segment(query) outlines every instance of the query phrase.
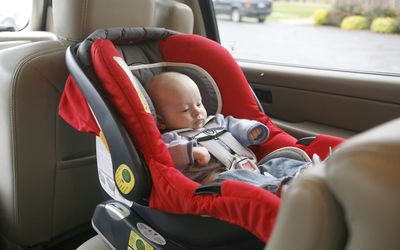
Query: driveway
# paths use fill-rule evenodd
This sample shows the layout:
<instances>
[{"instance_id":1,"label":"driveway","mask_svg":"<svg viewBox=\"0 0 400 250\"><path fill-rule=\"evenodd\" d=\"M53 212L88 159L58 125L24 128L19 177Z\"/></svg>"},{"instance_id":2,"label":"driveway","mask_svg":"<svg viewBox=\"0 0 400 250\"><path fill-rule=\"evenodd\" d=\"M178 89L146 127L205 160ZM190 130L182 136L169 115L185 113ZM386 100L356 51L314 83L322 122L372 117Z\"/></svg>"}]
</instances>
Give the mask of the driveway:
<instances>
[{"instance_id":1,"label":"driveway","mask_svg":"<svg viewBox=\"0 0 400 250\"><path fill-rule=\"evenodd\" d=\"M222 20L218 20L219 31L222 45L231 51L234 56L239 59L251 59L271 62L275 62L310 66L314 67L340 69L345 70L395 73L400 74L400 35L386 34L380 34L369 31L348 31L333 27L323 26L316 26L309 22L295 23L266 22L261 24L253 22L234 23L230 21Z\"/></svg>"}]
</instances>

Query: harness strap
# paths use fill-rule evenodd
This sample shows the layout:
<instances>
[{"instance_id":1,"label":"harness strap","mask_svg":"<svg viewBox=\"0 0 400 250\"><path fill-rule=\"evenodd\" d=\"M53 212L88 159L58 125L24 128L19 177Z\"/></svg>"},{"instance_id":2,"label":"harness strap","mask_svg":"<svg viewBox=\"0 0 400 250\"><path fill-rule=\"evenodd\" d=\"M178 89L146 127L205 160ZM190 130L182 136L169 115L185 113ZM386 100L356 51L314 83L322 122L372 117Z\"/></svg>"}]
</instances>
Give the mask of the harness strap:
<instances>
[{"instance_id":1,"label":"harness strap","mask_svg":"<svg viewBox=\"0 0 400 250\"><path fill-rule=\"evenodd\" d=\"M242 145L235 139L231 133L223 133L218 139L220 140L225 144L229 146L236 154L240 156L244 156L254 160L256 159L256 157L253 153L253 152L246 148Z\"/></svg>"},{"instance_id":2,"label":"harness strap","mask_svg":"<svg viewBox=\"0 0 400 250\"><path fill-rule=\"evenodd\" d=\"M177 132L180 134L188 137L192 139L197 139L198 144L208 149L209 152L228 169L243 168L244 164L251 165L250 169L259 170L256 166L256 158L254 154L250 150L246 148L237 141L230 132L227 131L216 123L212 117L206 124L204 129L200 131L188 130L184 130Z\"/></svg>"},{"instance_id":3,"label":"harness strap","mask_svg":"<svg viewBox=\"0 0 400 250\"><path fill-rule=\"evenodd\" d=\"M206 147L212 155L220 161L225 167L230 168L232 164L234 161L234 155L230 153L229 152L224 146L215 139L211 140L199 142L199 145Z\"/></svg>"}]
</instances>

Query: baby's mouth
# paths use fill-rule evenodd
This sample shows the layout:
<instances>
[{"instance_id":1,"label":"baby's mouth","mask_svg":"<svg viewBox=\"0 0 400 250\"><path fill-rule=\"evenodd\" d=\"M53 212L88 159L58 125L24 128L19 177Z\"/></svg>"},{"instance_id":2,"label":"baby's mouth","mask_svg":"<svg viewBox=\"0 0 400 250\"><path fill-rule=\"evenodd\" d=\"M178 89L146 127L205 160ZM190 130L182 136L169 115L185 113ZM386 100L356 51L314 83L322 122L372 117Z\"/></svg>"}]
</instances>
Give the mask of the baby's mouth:
<instances>
[{"instance_id":1,"label":"baby's mouth","mask_svg":"<svg viewBox=\"0 0 400 250\"><path fill-rule=\"evenodd\" d=\"M204 119L199 119L195 121L194 124L196 128L199 128L203 126L204 124Z\"/></svg>"}]
</instances>

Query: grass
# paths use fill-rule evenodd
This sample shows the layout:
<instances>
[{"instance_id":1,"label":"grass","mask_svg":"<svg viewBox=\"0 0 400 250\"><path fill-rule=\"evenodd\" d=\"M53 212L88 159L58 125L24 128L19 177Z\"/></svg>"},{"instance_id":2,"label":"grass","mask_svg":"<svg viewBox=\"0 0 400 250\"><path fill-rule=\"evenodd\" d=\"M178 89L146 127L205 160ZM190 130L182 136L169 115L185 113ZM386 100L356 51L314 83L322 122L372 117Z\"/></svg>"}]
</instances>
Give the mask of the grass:
<instances>
[{"instance_id":1,"label":"grass","mask_svg":"<svg viewBox=\"0 0 400 250\"><path fill-rule=\"evenodd\" d=\"M283 21L290 20L307 19L312 18L314 11L318 9L325 8L329 8L329 5L324 4L308 3L292 3L274 2L273 7L272 14L267 17L267 21Z\"/></svg>"}]
</instances>

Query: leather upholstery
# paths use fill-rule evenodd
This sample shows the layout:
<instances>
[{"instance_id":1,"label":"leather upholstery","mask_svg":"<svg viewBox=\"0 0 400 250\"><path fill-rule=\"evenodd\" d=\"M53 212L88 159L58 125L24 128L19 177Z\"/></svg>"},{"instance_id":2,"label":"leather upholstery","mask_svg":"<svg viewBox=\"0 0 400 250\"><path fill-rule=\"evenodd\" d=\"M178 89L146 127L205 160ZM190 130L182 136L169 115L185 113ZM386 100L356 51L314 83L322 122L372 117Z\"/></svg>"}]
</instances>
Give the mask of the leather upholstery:
<instances>
[{"instance_id":1,"label":"leather upholstery","mask_svg":"<svg viewBox=\"0 0 400 250\"><path fill-rule=\"evenodd\" d=\"M191 9L187 5L171 0L156 0L155 19L155 26L173 30L180 32L189 34L193 33L194 21L193 13Z\"/></svg>"},{"instance_id":2,"label":"leather upholstery","mask_svg":"<svg viewBox=\"0 0 400 250\"><path fill-rule=\"evenodd\" d=\"M22 32L3 32L1 33L0 42L0 50L17 46L23 44L39 41L53 40L57 40L57 38L53 33L49 32L33 31L34 32L29 31L26 31Z\"/></svg>"},{"instance_id":3,"label":"leather upholstery","mask_svg":"<svg viewBox=\"0 0 400 250\"><path fill-rule=\"evenodd\" d=\"M291 183L284 195L278 219L270 241L266 249L270 250L293 249L315 250L320 249L398 249L400 245L398 230L400 226L400 218L397 213L400 209L400 153L400 119L397 119L355 136L338 148L324 166L319 166L305 173Z\"/></svg>"},{"instance_id":4,"label":"leather upholstery","mask_svg":"<svg viewBox=\"0 0 400 250\"><path fill-rule=\"evenodd\" d=\"M95 250L93 249L100 250L111 250L111 249L100 235L96 235L77 248L77 250Z\"/></svg>"},{"instance_id":5,"label":"leather upholstery","mask_svg":"<svg viewBox=\"0 0 400 250\"><path fill-rule=\"evenodd\" d=\"M113 1L111 5L109 0L72 0L68 1L62 0L55 0L53 3L53 11L54 27L56 32L60 39L77 42L85 38L91 33L97 29L101 28L105 28L125 26L152 26L154 23L154 14L155 0L139 1L123 0Z\"/></svg>"},{"instance_id":6,"label":"leather upholstery","mask_svg":"<svg viewBox=\"0 0 400 250\"><path fill-rule=\"evenodd\" d=\"M0 233L9 241L21 246L30 246L54 240L61 236L65 237L68 231L74 232L83 225L88 224L96 204L102 200L101 189L98 185L94 141L93 137L76 132L58 116L58 105L61 92L68 74L64 60L66 48L73 41L79 41L98 28L113 26L154 26L155 1L151 0L132 1L122 0L113 2L111 9L109 0L53 0L54 26L55 36L49 36L50 41L33 41L0 51L0 158L2 162L0 166Z\"/></svg>"},{"instance_id":7,"label":"leather upholstery","mask_svg":"<svg viewBox=\"0 0 400 250\"><path fill-rule=\"evenodd\" d=\"M344 242L346 237L344 218L340 206L330 191L325 181L326 176L322 168L314 168L300 176L291 183L283 194L281 206L276 225L266 249L270 250L274 250L297 249L295 250L343 249Z\"/></svg>"},{"instance_id":8,"label":"leather upholstery","mask_svg":"<svg viewBox=\"0 0 400 250\"><path fill-rule=\"evenodd\" d=\"M53 33L41 31L26 31L22 32L5 32L1 34L1 41L22 41L33 42L38 41L53 40L57 40L57 37Z\"/></svg>"},{"instance_id":9,"label":"leather upholstery","mask_svg":"<svg viewBox=\"0 0 400 250\"><path fill-rule=\"evenodd\" d=\"M27 44L0 51L0 81L1 87L0 110L0 157L3 161L0 165L0 228L3 235L10 240L21 245L28 246L49 240L58 235L88 222L94 207L101 197L98 189L94 153L94 140L88 136L79 134L67 125L58 115L57 109L60 95L68 72L64 63L65 46L57 41L47 41Z\"/></svg>"},{"instance_id":10,"label":"leather upholstery","mask_svg":"<svg viewBox=\"0 0 400 250\"><path fill-rule=\"evenodd\" d=\"M103 28L122 27L142 27L151 26L162 27L185 33L192 33L193 29L193 14L191 10L187 5L171 0L156 0L140 1L120 0L113 3L111 8L109 0L72 0L68 1L53 1L53 14L54 28L56 33L60 39L76 42L84 39L91 33L97 29Z\"/></svg>"}]
</instances>

